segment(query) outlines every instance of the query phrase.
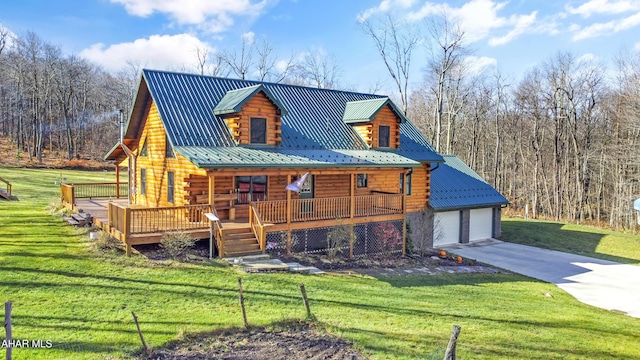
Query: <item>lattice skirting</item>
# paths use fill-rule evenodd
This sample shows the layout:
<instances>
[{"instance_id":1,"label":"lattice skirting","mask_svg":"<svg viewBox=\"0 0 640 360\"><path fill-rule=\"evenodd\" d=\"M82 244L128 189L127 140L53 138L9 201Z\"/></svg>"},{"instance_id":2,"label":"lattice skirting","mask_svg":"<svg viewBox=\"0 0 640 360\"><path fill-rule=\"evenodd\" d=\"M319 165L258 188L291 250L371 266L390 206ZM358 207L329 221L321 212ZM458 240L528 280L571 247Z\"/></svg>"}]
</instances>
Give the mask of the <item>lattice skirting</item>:
<instances>
[{"instance_id":1,"label":"lattice skirting","mask_svg":"<svg viewBox=\"0 0 640 360\"><path fill-rule=\"evenodd\" d=\"M402 236L403 221L388 221L353 225L353 237L351 233L352 226L348 225L296 230L291 230L291 242L289 246L291 253L323 254L327 255L332 252L340 256L349 256L350 252L355 256L382 255L402 252L403 241ZM270 252L281 253L287 253L287 231L267 232L267 247Z\"/></svg>"}]
</instances>

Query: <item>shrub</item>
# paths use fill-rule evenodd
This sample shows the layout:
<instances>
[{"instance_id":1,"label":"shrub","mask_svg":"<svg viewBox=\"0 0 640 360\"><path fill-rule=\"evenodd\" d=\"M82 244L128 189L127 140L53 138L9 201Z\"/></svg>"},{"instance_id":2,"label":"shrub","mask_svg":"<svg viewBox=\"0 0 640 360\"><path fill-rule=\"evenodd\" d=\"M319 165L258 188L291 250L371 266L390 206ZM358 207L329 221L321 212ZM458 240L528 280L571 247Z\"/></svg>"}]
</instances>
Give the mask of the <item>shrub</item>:
<instances>
[{"instance_id":1,"label":"shrub","mask_svg":"<svg viewBox=\"0 0 640 360\"><path fill-rule=\"evenodd\" d=\"M344 247L348 246L350 244L351 228L349 225L343 225L339 226L333 227L327 232L327 257L334 258L337 254L342 252Z\"/></svg>"},{"instance_id":2,"label":"shrub","mask_svg":"<svg viewBox=\"0 0 640 360\"><path fill-rule=\"evenodd\" d=\"M183 232L175 232L171 233L165 233L162 238L160 246L175 260L179 256L185 252L185 251L194 246L196 241L187 234Z\"/></svg>"},{"instance_id":3,"label":"shrub","mask_svg":"<svg viewBox=\"0 0 640 360\"><path fill-rule=\"evenodd\" d=\"M374 234L380 241L381 247L384 254L389 255L392 251L397 250L402 243L402 235L395 226L391 223L379 223L374 229Z\"/></svg>"},{"instance_id":4,"label":"shrub","mask_svg":"<svg viewBox=\"0 0 640 360\"><path fill-rule=\"evenodd\" d=\"M104 231L99 231L99 235L95 241L95 245L97 249L102 251L120 249L122 245L121 241L113 237L108 233Z\"/></svg>"}]
</instances>

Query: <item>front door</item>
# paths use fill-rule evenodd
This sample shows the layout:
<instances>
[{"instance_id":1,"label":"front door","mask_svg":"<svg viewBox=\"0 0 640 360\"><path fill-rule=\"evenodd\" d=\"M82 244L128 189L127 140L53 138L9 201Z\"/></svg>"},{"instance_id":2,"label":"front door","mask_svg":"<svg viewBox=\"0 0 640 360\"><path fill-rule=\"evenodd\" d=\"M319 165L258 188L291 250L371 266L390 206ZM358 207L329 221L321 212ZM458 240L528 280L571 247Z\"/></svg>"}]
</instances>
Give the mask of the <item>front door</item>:
<instances>
[{"instance_id":1,"label":"front door","mask_svg":"<svg viewBox=\"0 0 640 360\"><path fill-rule=\"evenodd\" d=\"M314 199L314 175L309 175L306 180L303 184L301 188L299 198L302 199ZM309 202L304 201L301 203L301 207L300 211L304 213L308 213L313 212L313 204L310 200Z\"/></svg>"}]
</instances>

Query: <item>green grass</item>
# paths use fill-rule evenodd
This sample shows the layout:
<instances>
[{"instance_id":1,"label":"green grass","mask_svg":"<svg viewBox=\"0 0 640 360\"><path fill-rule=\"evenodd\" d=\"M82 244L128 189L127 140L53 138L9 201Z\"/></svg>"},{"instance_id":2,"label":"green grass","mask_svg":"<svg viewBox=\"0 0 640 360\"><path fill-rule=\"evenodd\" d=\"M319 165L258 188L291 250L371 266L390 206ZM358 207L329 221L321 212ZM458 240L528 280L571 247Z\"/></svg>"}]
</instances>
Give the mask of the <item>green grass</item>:
<instances>
[{"instance_id":1,"label":"green grass","mask_svg":"<svg viewBox=\"0 0 640 360\"><path fill-rule=\"evenodd\" d=\"M502 225L502 239L506 241L566 252L629 264L640 264L640 236L631 234L596 228L590 226L544 221L509 218L503 218Z\"/></svg>"},{"instance_id":2,"label":"green grass","mask_svg":"<svg viewBox=\"0 0 640 360\"><path fill-rule=\"evenodd\" d=\"M375 277L361 276L310 276L291 274L242 274L217 262L199 264L153 263L138 256L102 255L89 249L87 235L65 225L59 217L49 215L44 208L57 197L58 189L54 184L61 171L0 169L0 175L14 183L14 193L20 201L0 203L0 301L13 301L14 338L52 340L53 349L14 349L14 359L80 359L129 358L142 348L130 312L136 311L148 344L155 349L185 333L195 333L242 326L242 320L237 297L237 278L242 275L249 322L257 326L305 317L305 311L299 292L299 283L305 284L313 312L320 326L350 341L375 359L419 359L442 358L453 323L462 327L458 345L458 358L466 359L640 359L640 320L584 305L552 285L511 274L469 274L433 276ZM63 171L69 181L104 181L104 173ZM543 296L548 291L554 298Z\"/></svg>"}]
</instances>

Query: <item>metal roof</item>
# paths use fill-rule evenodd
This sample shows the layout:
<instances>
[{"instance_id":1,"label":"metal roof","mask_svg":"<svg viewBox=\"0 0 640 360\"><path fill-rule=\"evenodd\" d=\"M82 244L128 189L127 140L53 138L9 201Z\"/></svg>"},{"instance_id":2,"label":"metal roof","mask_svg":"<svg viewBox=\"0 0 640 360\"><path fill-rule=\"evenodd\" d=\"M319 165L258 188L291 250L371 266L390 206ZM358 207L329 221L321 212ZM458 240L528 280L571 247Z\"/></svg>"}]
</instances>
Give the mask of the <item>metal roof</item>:
<instances>
[{"instance_id":1,"label":"metal roof","mask_svg":"<svg viewBox=\"0 0 640 360\"><path fill-rule=\"evenodd\" d=\"M218 147L176 147L175 150L201 168L245 168L249 167L264 168L270 167L289 168L346 166L361 167L418 167L420 163L395 154L371 150L332 150L328 149L320 150L290 150L267 146L259 147L234 147L230 148Z\"/></svg>"},{"instance_id":2,"label":"metal roof","mask_svg":"<svg viewBox=\"0 0 640 360\"><path fill-rule=\"evenodd\" d=\"M215 107L214 110L214 115L220 115L240 112L244 104L260 91L262 91L276 106L280 111L280 115L286 115L286 111L277 99L271 95L270 91L261 84L240 89L228 91Z\"/></svg>"},{"instance_id":3,"label":"metal roof","mask_svg":"<svg viewBox=\"0 0 640 360\"><path fill-rule=\"evenodd\" d=\"M373 121L376 115L384 106L389 105L392 110L400 120L400 122L404 122L408 120L403 113L387 98L378 98L359 101L353 101L347 102L345 108L343 116L343 121L349 124L356 123L369 122Z\"/></svg>"},{"instance_id":4,"label":"metal roof","mask_svg":"<svg viewBox=\"0 0 640 360\"><path fill-rule=\"evenodd\" d=\"M444 157L445 163L441 164L431 172L431 191L429 201L430 206L437 211L443 211L467 208L474 208L505 205L509 203L507 199L494 188L483 180L480 180L480 176L455 156L448 155ZM472 172L475 176L470 175Z\"/></svg>"},{"instance_id":5,"label":"metal roof","mask_svg":"<svg viewBox=\"0 0 640 360\"><path fill-rule=\"evenodd\" d=\"M216 147L231 148L237 146L225 121L213 111L234 109L250 92L263 90L282 110L286 110L281 119L281 142L276 148L282 155L284 150L359 150L391 153L398 157L407 157L415 161L442 161L442 157L436 152L410 121L401 122L400 149L370 149L352 126L342 121L347 103L373 100L390 105L393 110L398 108L385 96L271 83L151 70L143 70L142 78L127 127L125 138L134 139L139 135L143 120L143 110L152 99L157 107L169 140L174 149L189 147ZM226 104L219 105L227 95ZM228 150L215 150L216 154ZM213 151L208 148L201 151Z\"/></svg>"}]
</instances>

